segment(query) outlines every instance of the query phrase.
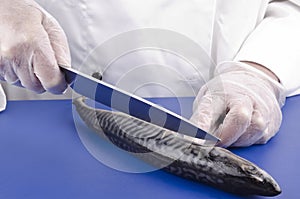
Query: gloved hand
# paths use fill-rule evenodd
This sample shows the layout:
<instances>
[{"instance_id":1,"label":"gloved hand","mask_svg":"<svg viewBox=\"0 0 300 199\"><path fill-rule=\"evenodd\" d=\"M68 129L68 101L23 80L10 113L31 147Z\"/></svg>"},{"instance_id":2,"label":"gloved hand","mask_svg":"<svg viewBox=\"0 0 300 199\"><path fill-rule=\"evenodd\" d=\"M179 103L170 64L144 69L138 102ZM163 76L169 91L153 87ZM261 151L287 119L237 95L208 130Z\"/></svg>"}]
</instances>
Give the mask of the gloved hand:
<instances>
[{"instance_id":1,"label":"gloved hand","mask_svg":"<svg viewBox=\"0 0 300 199\"><path fill-rule=\"evenodd\" d=\"M5 110L6 106L6 96L0 83L0 112L4 110Z\"/></svg>"},{"instance_id":2,"label":"gloved hand","mask_svg":"<svg viewBox=\"0 0 300 199\"><path fill-rule=\"evenodd\" d=\"M66 36L56 20L42 8L34 0L2 0L0 8L0 79L12 84L24 87L39 93L46 91L56 94L60 94L64 92L67 86L64 75L59 69L58 64L70 66L70 54Z\"/></svg>"},{"instance_id":3,"label":"gloved hand","mask_svg":"<svg viewBox=\"0 0 300 199\"><path fill-rule=\"evenodd\" d=\"M225 62L217 66L214 78L201 88L194 102L193 113L191 120L204 130L221 137L221 142L217 144L222 147L235 146L249 146L255 144L261 144L266 142L277 133L281 124L282 116L281 109L285 101L284 90L280 83L276 81L266 74L259 70L247 64L239 62Z\"/></svg>"}]
</instances>

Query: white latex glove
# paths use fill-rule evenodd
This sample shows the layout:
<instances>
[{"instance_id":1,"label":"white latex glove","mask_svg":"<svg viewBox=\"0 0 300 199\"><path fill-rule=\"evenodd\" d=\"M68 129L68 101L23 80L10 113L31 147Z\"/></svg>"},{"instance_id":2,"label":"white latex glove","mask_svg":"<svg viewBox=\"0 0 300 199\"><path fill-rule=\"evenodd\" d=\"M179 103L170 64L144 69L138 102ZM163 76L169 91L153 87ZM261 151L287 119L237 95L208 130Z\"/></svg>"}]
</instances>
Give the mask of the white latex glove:
<instances>
[{"instance_id":1,"label":"white latex glove","mask_svg":"<svg viewBox=\"0 0 300 199\"><path fill-rule=\"evenodd\" d=\"M285 101L284 90L280 83L279 83L261 71L247 64L238 62L225 62L216 67L215 77L202 87L194 102L193 113L191 120L205 130L220 137L221 141L218 145L223 147L234 146L249 146L255 144L261 144L265 143L276 134L281 124L282 116L281 109Z\"/></svg>"},{"instance_id":2,"label":"white latex glove","mask_svg":"<svg viewBox=\"0 0 300 199\"><path fill-rule=\"evenodd\" d=\"M1 113L4 109L5 111L6 105L6 96L2 87L0 83L0 111Z\"/></svg>"},{"instance_id":3,"label":"white latex glove","mask_svg":"<svg viewBox=\"0 0 300 199\"><path fill-rule=\"evenodd\" d=\"M38 93L46 91L56 94L60 94L64 92L67 86L64 75L59 69L58 64L70 66L70 52L64 32L55 19L43 9L33 0L1 0L0 13L0 80L4 80L11 84L13 84L27 88Z\"/></svg>"}]
</instances>

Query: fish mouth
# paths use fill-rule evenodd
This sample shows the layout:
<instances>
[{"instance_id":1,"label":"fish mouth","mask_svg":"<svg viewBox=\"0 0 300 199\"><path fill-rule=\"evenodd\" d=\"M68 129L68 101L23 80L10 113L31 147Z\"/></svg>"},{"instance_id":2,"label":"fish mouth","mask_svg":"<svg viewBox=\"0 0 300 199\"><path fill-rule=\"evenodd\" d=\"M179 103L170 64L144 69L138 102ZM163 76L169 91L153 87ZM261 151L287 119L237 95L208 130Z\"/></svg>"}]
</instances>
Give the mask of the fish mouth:
<instances>
[{"instance_id":1,"label":"fish mouth","mask_svg":"<svg viewBox=\"0 0 300 199\"><path fill-rule=\"evenodd\" d=\"M282 191L278 184L276 183L277 184L271 183L270 182L267 186L268 186L270 187L266 188L265 189L266 185L260 186L262 187L256 187L256 192L255 190L256 195L265 196L269 196L271 197L276 196L282 193ZM250 193L246 195L251 195L251 193Z\"/></svg>"},{"instance_id":2,"label":"fish mouth","mask_svg":"<svg viewBox=\"0 0 300 199\"><path fill-rule=\"evenodd\" d=\"M280 187L279 186L279 185L275 186L274 185L274 189L270 190L266 193L264 193L266 194L262 193L262 196L276 196L282 193L282 191Z\"/></svg>"},{"instance_id":3,"label":"fish mouth","mask_svg":"<svg viewBox=\"0 0 300 199\"><path fill-rule=\"evenodd\" d=\"M282 191L279 185L273 177L272 177L266 172L260 169L259 174L253 175L248 179L249 181L247 190L242 190L240 191L242 195L253 195L254 192L256 194L254 195L269 196L276 196L280 194L281 194Z\"/></svg>"},{"instance_id":4,"label":"fish mouth","mask_svg":"<svg viewBox=\"0 0 300 199\"><path fill-rule=\"evenodd\" d=\"M261 186L257 186L257 191L260 195L265 196L276 196L280 194L281 194L282 191L278 183L269 175L268 177L265 177L265 179L261 184Z\"/></svg>"},{"instance_id":5,"label":"fish mouth","mask_svg":"<svg viewBox=\"0 0 300 199\"><path fill-rule=\"evenodd\" d=\"M243 196L250 196L257 195L262 196L273 197L278 195L282 193L282 191L278 184L274 181L268 182L265 180L264 182L256 183L250 182L252 183L245 183L245 181L244 180L238 181L238 180L234 182L233 181L229 182L227 187L225 186L221 187L217 187L227 192L234 193L232 194Z\"/></svg>"},{"instance_id":6,"label":"fish mouth","mask_svg":"<svg viewBox=\"0 0 300 199\"><path fill-rule=\"evenodd\" d=\"M257 169L256 173L251 176L256 182L251 184L256 187L253 188L256 189L259 194L263 196L275 196L281 194L282 191L279 185L273 177L265 171L261 169L257 168Z\"/></svg>"}]
</instances>

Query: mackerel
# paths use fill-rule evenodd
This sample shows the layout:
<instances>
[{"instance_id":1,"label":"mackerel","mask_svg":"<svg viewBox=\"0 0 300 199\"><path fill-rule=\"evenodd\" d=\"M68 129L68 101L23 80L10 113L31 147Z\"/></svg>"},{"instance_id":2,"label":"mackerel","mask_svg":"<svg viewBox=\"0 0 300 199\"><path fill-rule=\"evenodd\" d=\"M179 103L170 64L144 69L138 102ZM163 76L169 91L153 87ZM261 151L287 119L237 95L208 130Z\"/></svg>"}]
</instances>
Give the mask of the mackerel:
<instances>
[{"instance_id":1,"label":"mackerel","mask_svg":"<svg viewBox=\"0 0 300 199\"><path fill-rule=\"evenodd\" d=\"M276 196L282 192L277 182L265 171L253 163L243 158L238 156L226 149L215 146L208 146L197 143L192 139L177 133L152 124L123 113L116 112L93 108L87 105L84 97L78 97L73 102L79 115L89 128L103 136L107 137L111 142L122 149L127 151L156 167L178 176L209 185L230 193L246 195Z\"/></svg>"}]
</instances>

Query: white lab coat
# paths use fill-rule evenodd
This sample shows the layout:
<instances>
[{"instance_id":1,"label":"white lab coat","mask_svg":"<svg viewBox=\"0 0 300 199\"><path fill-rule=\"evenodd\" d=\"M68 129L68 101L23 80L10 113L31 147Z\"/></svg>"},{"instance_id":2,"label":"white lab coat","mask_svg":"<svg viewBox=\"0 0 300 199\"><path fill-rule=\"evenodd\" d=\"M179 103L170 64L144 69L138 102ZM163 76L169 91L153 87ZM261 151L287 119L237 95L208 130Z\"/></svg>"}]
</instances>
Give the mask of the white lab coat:
<instances>
[{"instance_id":1,"label":"white lab coat","mask_svg":"<svg viewBox=\"0 0 300 199\"><path fill-rule=\"evenodd\" d=\"M72 56L72 66L90 74L94 72L102 72L104 80L143 97L156 96L194 96L201 86L211 78L211 73L216 65L224 61L239 60L253 61L266 66L276 74L286 89L288 95L300 94L300 4L299 0L283 1L255 0L191 0L187 1L179 0L154 0L148 1L132 0L37 0L40 5L57 19L67 34ZM24 94L5 88L8 98L17 99L24 97ZM30 97L27 91L26 98ZM180 45L183 49L177 49Z\"/></svg>"}]
</instances>

